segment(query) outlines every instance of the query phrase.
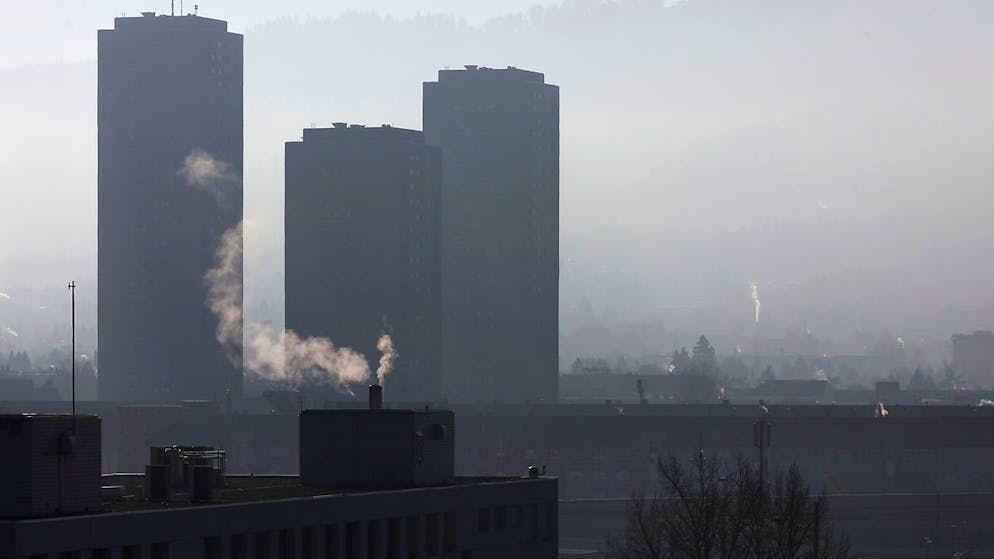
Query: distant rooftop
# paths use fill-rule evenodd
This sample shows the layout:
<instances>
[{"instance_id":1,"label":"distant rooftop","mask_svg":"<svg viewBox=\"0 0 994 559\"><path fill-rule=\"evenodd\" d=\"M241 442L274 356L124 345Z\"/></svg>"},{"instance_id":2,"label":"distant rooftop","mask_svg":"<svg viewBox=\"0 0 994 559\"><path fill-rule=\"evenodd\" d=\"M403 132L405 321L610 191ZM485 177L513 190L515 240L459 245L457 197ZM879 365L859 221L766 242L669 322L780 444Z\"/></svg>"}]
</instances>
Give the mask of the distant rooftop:
<instances>
[{"instance_id":1,"label":"distant rooftop","mask_svg":"<svg viewBox=\"0 0 994 559\"><path fill-rule=\"evenodd\" d=\"M210 505L234 504L299 498L334 497L360 493L380 493L392 491L419 491L442 487L453 487L486 484L514 483L554 479L549 477L530 478L526 477L457 477L455 482L447 485L418 487L411 489L372 491L343 491L304 486L300 484L299 477L294 475L276 476L230 475L225 477L225 487L217 489L214 500L207 502L190 502L183 491L175 491L171 502L151 502L143 499L145 476L140 474L110 474L102 476L102 485L106 487L102 504L105 512L110 513L153 510L161 510Z\"/></svg>"},{"instance_id":2,"label":"distant rooftop","mask_svg":"<svg viewBox=\"0 0 994 559\"><path fill-rule=\"evenodd\" d=\"M142 12L140 16L128 16L116 17L114 31L146 31L152 29L209 29L219 31L227 31L227 21L209 18L193 14L180 15L158 14L154 12Z\"/></svg>"},{"instance_id":3,"label":"distant rooftop","mask_svg":"<svg viewBox=\"0 0 994 559\"><path fill-rule=\"evenodd\" d=\"M461 69L451 69L447 68L438 72L438 81L463 80L500 79L504 80L511 79L518 81L544 83L544 74L537 72L520 69L513 66L508 66L502 69L498 69L473 65L466 65Z\"/></svg>"},{"instance_id":4,"label":"distant rooftop","mask_svg":"<svg viewBox=\"0 0 994 559\"><path fill-rule=\"evenodd\" d=\"M394 127L388 124L383 124L379 126L368 126L357 124L349 124L345 122L334 122L331 127L312 127L303 129L303 141L310 141L379 141L423 143L423 131Z\"/></svg>"}]
</instances>

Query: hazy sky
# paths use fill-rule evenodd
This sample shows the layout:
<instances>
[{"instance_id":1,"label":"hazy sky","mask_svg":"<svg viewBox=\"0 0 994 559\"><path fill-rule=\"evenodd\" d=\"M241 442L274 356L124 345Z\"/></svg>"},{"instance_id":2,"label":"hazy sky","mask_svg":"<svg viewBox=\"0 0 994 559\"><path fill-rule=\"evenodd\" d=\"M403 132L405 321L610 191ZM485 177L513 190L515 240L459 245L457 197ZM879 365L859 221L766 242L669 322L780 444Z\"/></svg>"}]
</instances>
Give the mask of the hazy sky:
<instances>
[{"instance_id":1,"label":"hazy sky","mask_svg":"<svg viewBox=\"0 0 994 559\"><path fill-rule=\"evenodd\" d=\"M854 352L881 336L939 345L949 332L994 326L994 223L989 216L994 205L994 114L989 106L994 93L994 2L980 1L883 0L879 1L697 0L665 4L651 1L542 3L531 1L236 2L201 1L201 14L230 20L232 30L245 33L246 293L250 310L278 320L282 306L282 148L306 126L340 120L420 128L420 85L448 64L512 65L537 70L562 87L561 282L563 356L568 359L584 351L665 352L703 332L719 340L719 350L748 343L757 336L782 338L810 329L827 351ZM66 0L12 4L0 23L0 240L0 293L0 329L11 327L51 338L60 319L63 277L92 286L95 267L95 29L111 27L113 16L148 9L168 12L168 2L96 1L83 4ZM757 283L763 304L760 325L755 324L749 283ZM19 293L31 293L30 304L16 305ZM0 350L17 342L0 334ZM338 16L359 7L374 13Z\"/></svg>"},{"instance_id":2,"label":"hazy sky","mask_svg":"<svg viewBox=\"0 0 994 559\"><path fill-rule=\"evenodd\" d=\"M239 0L175 0L172 4L167 0L33 0L25 2L9 2L4 4L4 17L0 19L0 70L28 64L90 60L95 58L95 29L110 27L113 17L123 15L135 16L144 11L168 13L173 5L177 13L193 12L196 4L200 15L227 20L234 31L243 32L259 24L281 18L289 18L305 21L309 18L331 17L349 11L364 11L400 18L412 17L420 13L439 13L454 14L470 23L478 23L492 17L525 10L535 5L557 4L551 0L504 0L496 1L474 0L276 0L266 2Z\"/></svg>"}]
</instances>

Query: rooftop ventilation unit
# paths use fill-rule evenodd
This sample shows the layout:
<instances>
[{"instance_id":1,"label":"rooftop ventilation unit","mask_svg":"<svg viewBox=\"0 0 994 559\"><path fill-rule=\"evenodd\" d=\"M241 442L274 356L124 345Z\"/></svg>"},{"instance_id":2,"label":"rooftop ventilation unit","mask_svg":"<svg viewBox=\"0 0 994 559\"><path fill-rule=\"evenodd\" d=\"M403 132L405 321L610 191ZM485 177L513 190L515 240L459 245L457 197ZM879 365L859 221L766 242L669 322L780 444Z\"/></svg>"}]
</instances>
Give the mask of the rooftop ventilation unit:
<instances>
[{"instance_id":1,"label":"rooftop ventilation unit","mask_svg":"<svg viewBox=\"0 0 994 559\"><path fill-rule=\"evenodd\" d=\"M151 501L172 501L174 490L186 491L191 501L210 501L215 488L223 487L226 467L226 452L207 446L188 446L174 445L169 447L157 446L150 447L150 463L146 468L146 498Z\"/></svg>"}]
</instances>

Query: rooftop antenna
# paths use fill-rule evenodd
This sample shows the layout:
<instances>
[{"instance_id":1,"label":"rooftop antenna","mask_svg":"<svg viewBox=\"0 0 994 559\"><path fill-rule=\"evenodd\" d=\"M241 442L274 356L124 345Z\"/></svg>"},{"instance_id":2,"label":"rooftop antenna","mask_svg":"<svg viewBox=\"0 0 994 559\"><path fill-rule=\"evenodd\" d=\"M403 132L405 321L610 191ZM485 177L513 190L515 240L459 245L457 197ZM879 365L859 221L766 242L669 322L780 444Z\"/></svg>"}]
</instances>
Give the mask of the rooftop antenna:
<instances>
[{"instance_id":1,"label":"rooftop antenna","mask_svg":"<svg viewBox=\"0 0 994 559\"><path fill-rule=\"evenodd\" d=\"M175 0L171 0L171 16L175 16Z\"/></svg>"},{"instance_id":2,"label":"rooftop antenna","mask_svg":"<svg viewBox=\"0 0 994 559\"><path fill-rule=\"evenodd\" d=\"M75 347L75 291L77 286L73 280L68 285L71 295L71 372L72 428L74 434L76 430L76 385L75 381L76 375L76 369L75 358L76 354Z\"/></svg>"},{"instance_id":3,"label":"rooftop antenna","mask_svg":"<svg viewBox=\"0 0 994 559\"><path fill-rule=\"evenodd\" d=\"M195 16L198 15L199 4L195 4L194 9L194 14Z\"/></svg>"}]
</instances>

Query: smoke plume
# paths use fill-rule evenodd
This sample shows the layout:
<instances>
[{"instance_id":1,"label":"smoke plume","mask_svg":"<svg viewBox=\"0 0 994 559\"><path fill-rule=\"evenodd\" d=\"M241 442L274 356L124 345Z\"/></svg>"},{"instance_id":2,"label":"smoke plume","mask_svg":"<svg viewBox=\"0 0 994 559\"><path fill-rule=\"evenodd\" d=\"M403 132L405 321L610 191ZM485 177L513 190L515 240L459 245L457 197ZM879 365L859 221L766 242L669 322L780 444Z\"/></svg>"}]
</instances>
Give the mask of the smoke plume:
<instances>
[{"instance_id":1,"label":"smoke plume","mask_svg":"<svg viewBox=\"0 0 994 559\"><path fill-rule=\"evenodd\" d=\"M4 292L0 291L0 299L10 300L11 298L12 297L8 294Z\"/></svg>"},{"instance_id":2,"label":"smoke plume","mask_svg":"<svg viewBox=\"0 0 994 559\"><path fill-rule=\"evenodd\" d=\"M395 362L399 355L395 349L392 339L389 335L385 334L378 339L376 347L381 353L378 367L376 371L377 382L382 386L385 382L385 378L393 369Z\"/></svg>"},{"instance_id":3,"label":"smoke plume","mask_svg":"<svg viewBox=\"0 0 994 559\"><path fill-rule=\"evenodd\" d=\"M185 158L182 166L177 172L189 185L203 187L221 183L231 183L238 181L238 176L234 171L229 163L215 159L210 153L198 148L190 152Z\"/></svg>"},{"instance_id":4,"label":"smoke plume","mask_svg":"<svg viewBox=\"0 0 994 559\"><path fill-rule=\"evenodd\" d=\"M754 283L750 283L751 291L751 296L754 303L754 320L757 325L760 319L761 302L759 296L758 287L758 283L752 282Z\"/></svg>"},{"instance_id":5,"label":"smoke plume","mask_svg":"<svg viewBox=\"0 0 994 559\"><path fill-rule=\"evenodd\" d=\"M874 417L879 418L887 417L889 415L889 411L887 410L882 402L878 401L877 405L874 410Z\"/></svg>"},{"instance_id":6,"label":"smoke plume","mask_svg":"<svg viewBox=\"0 0 994 559\"><path fill-rule=\"evenodd\" d=\"M7 327L3 328L3 332L14 337L19 337L19 336L18 332L17 332L11 328Z\"/></svg>"},{"instance_id":7,"label":"smoke plume","mask_svg":"<svg viewBox=\"0 0 994 559\"><path fill-rule=\"evenodd\" d=\"M279 330L263 324L243 321L242 290L242 224L238 224L222 234L216 253L216 264L205 276L209 294L207 305L218 318L217 338L234 363L241 361L249 374L295 387L309 384L332 385L348 392L348 385L367 381L370 376L370 366L363 355L347 347L336 347L331 340L321 337L301 337L291 330ZM387 373L395 357L389 337L386 344L382 337L377 345L387 347L393 355L387 361L388 367L383 373ZM385 353L379 368L384 368Z\"/></svg>"}]
</instances>

